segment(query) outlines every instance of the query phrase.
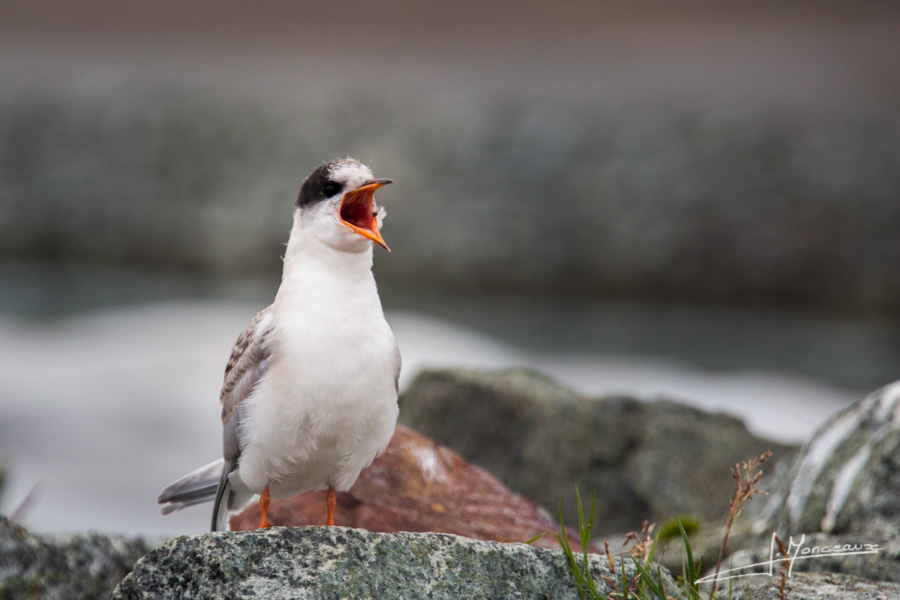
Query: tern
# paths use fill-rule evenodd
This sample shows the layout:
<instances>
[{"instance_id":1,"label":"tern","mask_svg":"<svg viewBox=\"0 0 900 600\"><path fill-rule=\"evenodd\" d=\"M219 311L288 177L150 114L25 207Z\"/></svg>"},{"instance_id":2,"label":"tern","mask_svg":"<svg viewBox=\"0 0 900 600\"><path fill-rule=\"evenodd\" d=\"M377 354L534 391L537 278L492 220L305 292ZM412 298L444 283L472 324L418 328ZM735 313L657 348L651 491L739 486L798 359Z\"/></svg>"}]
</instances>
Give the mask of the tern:
<instances>
[{"instance_id":1,"label":"tern","mask_svg":"<svg viewBox=\"0 0 900 600\"><path fill-rule=\"evenodd\" d=\"M334 525L335 491L347 491L366 467L385 450L394 432L398 413L397 395L401 361L398 346L384 315L372 271L373 242L389 250L380 233L386 212L375 203L374 192L392 180L374 178L369 168L356 160L342 159L320 165L303 182L293 210L293 224L285 253L282 280L273 303L255 316L236 341L226 366L221 395L223 429L223 458L194 471L166 487L158 497L162 514L213 500L211 531L226 529L229 513L241 509L259 494L262 528L272 525L266 516L270 498L281 498L309 491L326 490L327 525Z\"/></svg>"}]
</instances>

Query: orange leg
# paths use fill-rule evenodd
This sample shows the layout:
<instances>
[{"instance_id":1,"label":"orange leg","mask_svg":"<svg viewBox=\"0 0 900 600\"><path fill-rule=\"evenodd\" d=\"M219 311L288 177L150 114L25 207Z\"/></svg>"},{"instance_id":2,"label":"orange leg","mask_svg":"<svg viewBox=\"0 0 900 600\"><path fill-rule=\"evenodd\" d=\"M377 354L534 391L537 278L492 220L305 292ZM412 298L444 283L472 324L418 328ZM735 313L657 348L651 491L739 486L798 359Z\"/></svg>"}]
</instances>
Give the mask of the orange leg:
<instances>
[{"instance_id":1,"label":"orange leg","mask_svg":"<svg viewBox=\"0 0 900 600\"><path fill-rule=\"evenodd\" d=\"M331 526L335 526L334 519L334 514L336 502L336 497L334 488L330 486L328 489L326 496L327 518L326 525Z\"/></svg>"},{"instance_id":2,"label":"orange leg","mask_svg":"<svg viewBox=\"0 0 900 600\"><path fill-rule=\"evenodd\" d=\"M267 513L271 499L270 500L269 486L267 485L263 491L260 498L261 520L259 528L266 528L271 526L271 524L267 518Z\"/></svg>"}]
</instances>

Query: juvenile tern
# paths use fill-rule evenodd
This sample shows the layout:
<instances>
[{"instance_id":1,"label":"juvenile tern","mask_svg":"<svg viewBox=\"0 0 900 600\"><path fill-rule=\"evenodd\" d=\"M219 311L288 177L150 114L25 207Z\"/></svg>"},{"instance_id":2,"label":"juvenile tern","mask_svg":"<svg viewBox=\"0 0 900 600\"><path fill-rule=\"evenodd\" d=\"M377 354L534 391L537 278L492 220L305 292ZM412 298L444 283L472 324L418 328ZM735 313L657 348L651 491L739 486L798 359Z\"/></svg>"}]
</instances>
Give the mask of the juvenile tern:
<instances>
[{"instance_id":1,"label":"juvenile tern","mask_svg":"<svg viewBox=\"0 0 900 600\"><path fill-rule=\"evenodd\" d=\"M395 338L385 319L372 270L373 242L389 250L380 233L386 211L375 204L374 191L393 181L374 178L369 168L355 160L343 159L320 165L304 180L293 210L293 225L285 252L282 280L273 303L257 314L237 339L227 363L222 390L223 458L192 472L166 487L158 497L162 514L207 501L214 501L211 530L226 529L229 512L239 510L259 493L262 517L260 527L270 526L266 512L271 498L281 498L309 491L326 489L327 525L334 525L335 491L349 490L363 469L384 451L394 432L398 412L397 395L401 359Z\"/></svg>"}]
</instances>

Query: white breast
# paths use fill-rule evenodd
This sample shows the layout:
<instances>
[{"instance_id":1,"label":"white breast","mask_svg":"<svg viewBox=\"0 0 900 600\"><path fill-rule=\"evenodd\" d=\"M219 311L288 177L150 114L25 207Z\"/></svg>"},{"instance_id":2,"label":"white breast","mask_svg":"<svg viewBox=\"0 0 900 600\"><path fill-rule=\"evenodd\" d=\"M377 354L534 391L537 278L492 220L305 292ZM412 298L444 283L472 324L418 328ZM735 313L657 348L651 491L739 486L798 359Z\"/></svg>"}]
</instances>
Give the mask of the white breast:
<instances>
[{"instance_id":1,"label":"white breast","mask_svg":"<svg viewBox=\"0 0 900 600\"><path fill-rule=\"evenodd\" d=\"M350 269L346 272L318 268L316 263L287 272L273 309L272 357L268 371L244 404L241 437L243 446L233 488L258 493L268 484L273 498L334 486L339 492L350 488L362 470L385 448L393 433L398 413L396 379L399 368L399 354L393 334L384 318L371 270Z\"/></svg>"}]
</instances>

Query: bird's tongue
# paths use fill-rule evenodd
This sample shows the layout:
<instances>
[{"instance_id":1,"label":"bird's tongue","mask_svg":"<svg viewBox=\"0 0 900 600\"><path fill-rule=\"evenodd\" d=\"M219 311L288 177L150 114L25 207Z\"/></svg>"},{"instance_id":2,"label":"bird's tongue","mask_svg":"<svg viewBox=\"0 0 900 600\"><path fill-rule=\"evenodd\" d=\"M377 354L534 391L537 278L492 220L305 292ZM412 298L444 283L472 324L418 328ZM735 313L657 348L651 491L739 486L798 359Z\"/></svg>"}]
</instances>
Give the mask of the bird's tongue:
<instances>
[{"instance_id":1,"label":"bird's tongue","mask_svg":"<svg viewBox=\"0 0 900 600\"><path fill-rule=\"evenodd\" d=\"M374 200L373 195L376 188L381 186L368 185L346 193L342 201L340 211L340 217L343 223L359 234L375 242L390 251L377 229L377 220L374 214Z\"/></svg>"},{"instance_id":2,"label":"bird's tongue","mask_svg":"<svg viewBox=\"0 0 900 600\"><path fill-rule=\"evenodd\" d=\"M355 227L372 231L375 227L375 220L373 216L374 200L371 191L364 191L354 190L346 194L341 204L340 215L341 219L347 224Z\"/></svg>"}]
</instances>

